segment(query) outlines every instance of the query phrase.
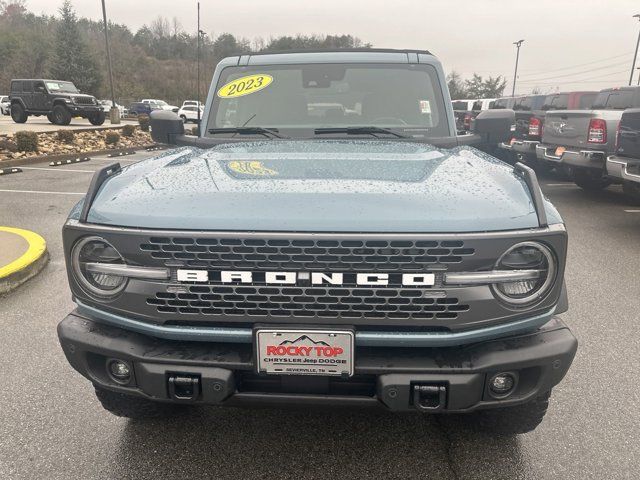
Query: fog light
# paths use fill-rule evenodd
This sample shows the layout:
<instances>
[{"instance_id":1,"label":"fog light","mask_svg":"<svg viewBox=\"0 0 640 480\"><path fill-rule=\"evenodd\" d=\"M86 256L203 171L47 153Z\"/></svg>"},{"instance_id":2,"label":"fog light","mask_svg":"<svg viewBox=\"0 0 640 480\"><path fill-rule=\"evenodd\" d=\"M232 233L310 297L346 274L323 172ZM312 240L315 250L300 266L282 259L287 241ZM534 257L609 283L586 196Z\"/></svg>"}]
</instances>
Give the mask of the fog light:
<instances>
[{"instance_id":1,"label":"fog light","mask_svg":"<svg viewBox=\"0 0 640 480\"><path fill-rule=\"evenodd\" d=\"M489 383L489 387L492 393L499 396L503 396L509 394L513 389L515 385L515 379L513 375L509 373L499 373L491 378Z\"/></svg>"},{"instance_id":2,"label":"fog light","mask_svg":"<svg viewBox=\"0 0 640 480\"><path fill-rule=\"evenodd\" d=\"M124 384L129 383L131 376L131 369L128 363L120 360L111 360L108 365L108 371L110 375L116 382Z\"/></svg>"}]
</instances>

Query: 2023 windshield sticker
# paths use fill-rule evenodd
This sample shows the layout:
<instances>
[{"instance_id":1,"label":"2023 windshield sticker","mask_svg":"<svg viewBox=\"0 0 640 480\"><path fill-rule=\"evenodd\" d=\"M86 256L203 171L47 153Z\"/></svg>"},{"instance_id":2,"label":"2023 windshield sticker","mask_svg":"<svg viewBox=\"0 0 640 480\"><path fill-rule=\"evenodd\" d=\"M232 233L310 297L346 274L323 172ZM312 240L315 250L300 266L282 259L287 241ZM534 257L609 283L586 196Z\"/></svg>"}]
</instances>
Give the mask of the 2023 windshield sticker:
<instances>
[{"instance_id":1,"label":"2023 windshield sticker","mask_svg":"<svg viewBox=\"0 0 640 480\"><path fill-rule=\"evenodd\" d=\"M255 93L268 87L274 80L272 76L264 74L255 74L253 75L245 76L231 81L227 83L218 90L217 95L221 98L235 98Z\"/></svg>"}]
</instances>

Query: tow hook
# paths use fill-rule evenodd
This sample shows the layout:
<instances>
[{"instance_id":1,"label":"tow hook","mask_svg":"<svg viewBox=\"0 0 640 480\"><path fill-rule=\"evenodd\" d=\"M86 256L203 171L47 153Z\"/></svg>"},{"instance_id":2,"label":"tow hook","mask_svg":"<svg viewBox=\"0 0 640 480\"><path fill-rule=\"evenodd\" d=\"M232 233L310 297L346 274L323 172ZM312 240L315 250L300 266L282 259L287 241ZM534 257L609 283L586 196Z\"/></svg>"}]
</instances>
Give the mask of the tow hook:
<instances>
[{"instance_id":1,"label":"tow hook","mask_svg":"<svg viewBox=\"0 0 640 480\"><path fill-rule=\"evenodd\" d=\"M444 409L446 402L446 387L441 385L413 385L413 403L416 409L425 412L436 412Z\"/></svg>"},{"instance_id":2,"label":"tow hook","mask_svg":"<svg viewBox=\"0 0 640 480\"><path fill-rule=\"evenodd\" d=\"M173 374L168 379L168 389L170 398L177 401L186 402L193 402L200 396L200 377L191 375Z\"/></svg>"}]
</instances>

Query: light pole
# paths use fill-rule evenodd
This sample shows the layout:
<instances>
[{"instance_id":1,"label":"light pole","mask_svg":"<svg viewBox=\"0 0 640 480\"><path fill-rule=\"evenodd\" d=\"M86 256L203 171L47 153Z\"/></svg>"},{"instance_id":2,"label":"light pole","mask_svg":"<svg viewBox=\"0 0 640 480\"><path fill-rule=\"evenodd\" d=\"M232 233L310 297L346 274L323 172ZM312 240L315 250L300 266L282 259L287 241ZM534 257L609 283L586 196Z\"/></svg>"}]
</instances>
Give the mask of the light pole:
<instances>
[{"instance_id":1,"label":"light pole","mask_svg":"<svg viewBox=\"0 0 640 480\"><path fill-rule=\"evenodd\" d=\"M517 46L517 53L515 65L514 80L513 79L512 97L516 96L515 95L515 89L516 85L517 73L519 58L519 54L520 48L523 42L524 42L524 38L520 40L512 43Z\"/></svg>"},{"instance_id":2,"label":"light pole","mask_svg":"<svg viewBox=\"0 0 640 480\"><path fill-rule=\"evenodd\" d=\"M119 110L116 105L115 97L110 50L108 31L108 25L106 11L105 0L102 0L102 7L104 27L106 48L108 69L110 83L111 97L112 105L109 113L110 117L110 124L120 124L120 119Z\"/></svg>"},{"instance_id":3,"label":"light pole","mask_svg":"<svg viewBox=\"0 0 640 480\"><path fill-rule=\"evenodd\" d=\"M629 83L630 87L632 83L636 60L638 52L638 48L640 44L640 30L638 36L638 37L634 54L633 59L632 66L630 74ZM640 21L640 14L637 14L633 16L633 18L638 18Z\"/></svg>"},{"instance_id":4,"label":"light pole","mask_svg":"<svg viewBox=\"0 0 640 480\"><path fill-rule=\"evenodd\" d=\"M638 81L637 85L640 86L640 74L639 72ZM637 68L635 69L640 71L640 67L635 67Z\"/></svg>"},{"instance_id":5,"label":"light pole","mask_svg":"<svg viewBox=\"0 0 640 480\"><path fill-rule=\"evenodd\" d=\"M200 101L200 38L201 34L200 23L200 1L197 4L197 115L198 135L199 133L201 120Z\"/></svg>"}]
</instances>

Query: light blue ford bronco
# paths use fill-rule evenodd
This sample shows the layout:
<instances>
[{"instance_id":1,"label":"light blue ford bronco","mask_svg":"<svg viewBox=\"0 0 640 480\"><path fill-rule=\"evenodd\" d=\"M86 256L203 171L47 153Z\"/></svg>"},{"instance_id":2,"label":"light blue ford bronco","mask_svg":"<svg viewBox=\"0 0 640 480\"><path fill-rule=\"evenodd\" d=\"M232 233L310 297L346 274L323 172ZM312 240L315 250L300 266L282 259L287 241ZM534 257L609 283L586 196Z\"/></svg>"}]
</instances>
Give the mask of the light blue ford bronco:
<instances>
[{"instance_id":1,"label":"light blue ford bronco","mask_svg":"<svg viewBox=\"0 0 640 480\"><path fill-rule=\"evenodd\" d=\"M244 55L225 59L216 67L198 136L185 135L183 121L170 111L151 114L154 140L180 147L124 168L114 163L95 174L86 197L71 212L63 232L70 288L77 306L58 326L59 340L71 365L91 381L103 406L114 414L133 418L168 414L191 405L352 405L436 414L466 413L470 422L502 435L534 430L546 413L550 392L566 375L577 349L576 339L557 315L568 310L564 276L568 234L556 209L543 197L533 171L522 165L510 166L485 153L511 137L512 110L485 111L476 118L470 134L458 137L442 65L427 51L353 50Z\"/></svg>"}]
</instances>

